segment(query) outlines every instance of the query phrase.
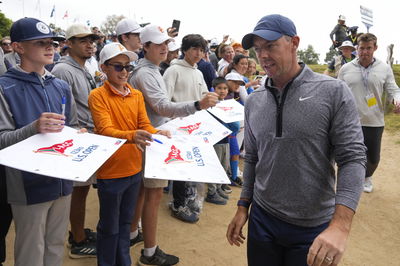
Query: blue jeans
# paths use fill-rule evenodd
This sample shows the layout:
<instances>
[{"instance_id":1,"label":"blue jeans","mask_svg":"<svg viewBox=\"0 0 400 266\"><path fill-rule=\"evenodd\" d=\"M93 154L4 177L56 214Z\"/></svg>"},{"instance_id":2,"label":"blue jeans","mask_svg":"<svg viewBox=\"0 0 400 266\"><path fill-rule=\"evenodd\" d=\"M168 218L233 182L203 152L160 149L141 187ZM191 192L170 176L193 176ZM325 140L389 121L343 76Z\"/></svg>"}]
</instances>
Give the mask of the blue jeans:
<instances>
[{"instance_id":1,"label":"blue jeans","mask_svg":"<svg viewBox=\"0 0 400 266\"><path fill-rule=\"evenodd\" d=\"M303 227L287 223L269 214L253 201L249 217L248 232L247 254L249 266L307 266L307 255L310 247L316 237L330 224L326 223L315 227Z\"/></svg>"},{"instance_id":2,"label":"blue jeans","mask_svg":"<svg viewBox=\"0 0 400 266\"><path fill-rule=\"evenodd\" d=\"M99 221L97 227L97 260L99 266L131 266L130 251L130 228L139 192L141 177L141 172L132 176L123 178L109 179L98 179L97 182L100 207Z\"/></svg>"}]
</instances>

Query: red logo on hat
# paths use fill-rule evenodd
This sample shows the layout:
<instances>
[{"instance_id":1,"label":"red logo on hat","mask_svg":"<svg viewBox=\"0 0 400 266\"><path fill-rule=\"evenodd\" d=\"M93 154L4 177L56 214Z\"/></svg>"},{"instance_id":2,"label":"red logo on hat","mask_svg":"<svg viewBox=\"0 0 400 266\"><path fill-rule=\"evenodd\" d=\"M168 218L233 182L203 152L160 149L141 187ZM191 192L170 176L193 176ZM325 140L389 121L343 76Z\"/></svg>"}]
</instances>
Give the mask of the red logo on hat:
<instances>
[{"instance_id":1,"label":"red logo on hat","mask_svg":"<svg viewBox=\"0 0 400 266\"><path fill-rule=\"evenodd\" d=\"M190 135L192 132L198 129L199 129L201 122L197 123L193 125L189 125L184 127L179 127L178 130L181 131L185 132Z\"/></svg>"},{"instance_id":2,"label":"red logo on hat","mask_svg":"<svg viewBox=\"0 0 400 266\"><path fill-rule=\"evenodd\" d=\"M163 28L159 27L158 28L161 33L165 33L164 32Z\"/></svg>"},{"instance_id":3,"label":"red logo on hat","mask_svg":"<svg viewBox=\"0 0 400 266\"><path fill-rule=\"evenodd\" d=\"M171 146L171 150L168 155L168 157L163 161L167 164L181 162L187 162L180 156L181 151L173 145Z\"/></svg>"},{"instance_id":4,"label":"red logo on hat","mask_svg":"<svg viewBox=\"0 0 400 266\"><path fill-rule=\"evenodd\" d=\"M64 154L65 150L70 147L73 146L72 139L59 144L55 144L49 147L46 147L40 148L33 152L38 153L43 153L56 155L69 156Z\"/></svg>"}]
</instances>

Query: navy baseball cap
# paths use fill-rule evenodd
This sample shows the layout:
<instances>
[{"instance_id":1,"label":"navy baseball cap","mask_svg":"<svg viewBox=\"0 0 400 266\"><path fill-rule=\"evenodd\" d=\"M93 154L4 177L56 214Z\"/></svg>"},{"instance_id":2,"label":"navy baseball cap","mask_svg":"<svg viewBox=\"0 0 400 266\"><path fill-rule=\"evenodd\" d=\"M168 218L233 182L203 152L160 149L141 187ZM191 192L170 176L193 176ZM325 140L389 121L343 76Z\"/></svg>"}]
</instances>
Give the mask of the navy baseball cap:
<instances>
[{"instance_id":1,"label":"navy baseball cap","mask_svg":"<svg viewBox=\"0 0 400 266\"><path fill-rule=\"evenodd\" d=\"M247 50L253 46L253 40L254 36L258 36L264 39L269 41L273 41L278 39L284 35L291 36L291 37L297 35L296 28L293 22L288 18L284 16L277 14L274 14L265 16L259 20L257 24L252 33L245 35L242 40L242 44L243 48Z\"/></svg>"},{"instance_id":2,"label":"navy baseball cap","mask_svg":"<svg viewBox=\"0 0 400 266\"><path fill-rule=\"evenodd\" d=\"M25 18L20 19L13 23L10 30L10 37L12 42L19 42L38 39L51 38L56 41L61 41L65 38L62 38L55 36L49 26L43 22L37 19L25 17Z\"/></svg>"}]
</instances>

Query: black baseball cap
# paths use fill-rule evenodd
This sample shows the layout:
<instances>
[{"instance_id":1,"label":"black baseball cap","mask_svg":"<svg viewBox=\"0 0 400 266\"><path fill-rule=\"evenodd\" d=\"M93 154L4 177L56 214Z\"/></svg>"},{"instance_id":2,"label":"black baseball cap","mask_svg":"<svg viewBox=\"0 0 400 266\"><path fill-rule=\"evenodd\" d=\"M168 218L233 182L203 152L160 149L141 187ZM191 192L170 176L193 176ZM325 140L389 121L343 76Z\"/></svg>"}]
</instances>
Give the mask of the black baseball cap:
<instances>
[{"instance_id":1,"label":"black baseball cap","mask_svg":"<svg viewBox=\"0 0 400 266\"><path fill-rule=\"evenodd\" d=\"M27 17L20 19L13 23L11 27L10 33L10 37L12 42L19 42L39 39L50 38L56 41L61 41L65 38L55 36L49 26L45 23L35 18L30 18Z\"/></svg>"}]
</instances>

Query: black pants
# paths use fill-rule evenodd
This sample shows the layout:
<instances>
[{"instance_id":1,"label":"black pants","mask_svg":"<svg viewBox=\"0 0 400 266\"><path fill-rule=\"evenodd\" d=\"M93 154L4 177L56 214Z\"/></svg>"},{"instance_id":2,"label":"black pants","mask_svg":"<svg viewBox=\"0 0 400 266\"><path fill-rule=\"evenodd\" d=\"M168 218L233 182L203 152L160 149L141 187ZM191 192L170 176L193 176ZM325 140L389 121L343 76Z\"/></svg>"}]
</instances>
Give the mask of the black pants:
<instances>
[{"instance_id":1,"label":"black pants","mask_svg":"<svg viewBox=\"0 0 400 266\"><path fill-rule=\"evenodd\" d=\"M173 181L173 203L175 208L177 208L180 206L185 206L186 200L186 182L184 181Z\"/></svg>"},{"instance_id":2,"label":"black pants","mask_svg":"<svg viewBox=\"0 0 400 266\"><path fill-rule=\"evenodd\" d=\"M250 213L248 227L247 252L249 266L307 266L307 255L310 247L314 240L322 231L326 229L329 223L325 223L314 227L303 227L287 223L273 216L260 207L258 204L253 201Z\"/></svg>"},{"instance_id":3,"label":"black pants","mask_svg":"<svg viewBox=\"0 0 400 266\"><path fill-rule=\"evenodd\" d=\"M11 208L7 201L7 190L6 186L5 167L2 165L0 165L0 221L0 265L5 261L6 257L6 246L5 239L9 229L12 219L12 215Z\"/></svg>"},{"instance_id":4,"label":"black pants","mask_svg":"<svg viewBox=\"0 0 400 266\"><path fill-rule=\"evenodd\" d=\"M362 129L364 137L364 143L367 148L367 162L366 177L371 177L377 168L380 160L381 141L383 132L384 131L384 127L362 127Z\"/></svg>"}]
</instances>

